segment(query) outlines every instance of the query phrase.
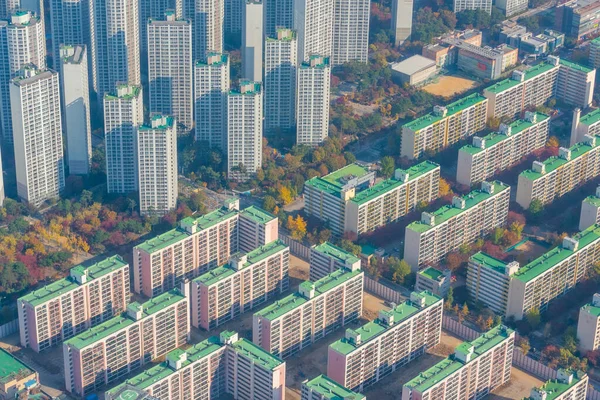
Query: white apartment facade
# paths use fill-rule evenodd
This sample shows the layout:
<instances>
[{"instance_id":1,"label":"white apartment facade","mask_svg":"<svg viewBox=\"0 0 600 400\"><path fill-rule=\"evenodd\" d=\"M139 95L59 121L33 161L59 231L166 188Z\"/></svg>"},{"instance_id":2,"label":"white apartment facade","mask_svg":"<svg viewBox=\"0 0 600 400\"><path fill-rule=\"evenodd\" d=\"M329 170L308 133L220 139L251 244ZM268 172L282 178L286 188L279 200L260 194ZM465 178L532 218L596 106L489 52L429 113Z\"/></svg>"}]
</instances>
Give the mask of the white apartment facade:
<instances>
[{"instance_id":1,"label":"white apartment facade","mask_svg":"<svg viewBox=\"0 0 600 400\"><path fill-rule=\"evenodd\" d=\"M423 400L431 400L457 398L482 398L496 388L510 381L515 333L515 331L503 326L498 326L483 334L471 342L464 342L455 349L453 358L446 358L427 370L422 372L403 386L402 393L402 400L418 399Z\"/></svg>"},{"instance_id":2,"label":"white apartment facade","mask_svg":"<svg viewBox=\"0 0 600 400\"><path fill-rule=\"evenodd\" d=\"M118 85L113 95L105 94L104 99L104 119L107 181L107 189L109 193L126 193L138 191L137 152L137 128L143 124L143 99L141 86L131 85Z\"/></svg>"},{"instance_id":3,"label":"white apartment facade","mask_svg":"<svg viewBox=\"0 0 600 400\"><path fill-rule=\"evenodd\" d=\"M441 271L432 267L429 267L418 272L416 275L415 291L419 292L423 291L427 291L439 297L446 297L447 294L451 286L452 274L448 268Z\"/></svg>"},{"instance_id":4,"label":"white apartment facade","mask_svg":"<svg viewBox=\"0 0 600 400\"><path fill-rule=\"evenodd\" d=\"M600 294L596 292L593 296L591 303L589 303L580 308L577 329L578 348L582 354L587 354L587 352L597 350L600 346Z\"/></svg>"},{"instance_id":5,"label":"white apartment facade","mask_svg":"<svg viewBox=\"0 0 600 400\"><path fill-rule=\"evenodd\" d=\"M211 0L191 0L183 2L183 16L192 21L193 26L192 30L193 54L193 60L204 60L207 56L209 52L223 52L224 39L225 1Z\"/></svg>"},{"instance_id":6,"label":"white apartment facade","mask_svg":"<svg viewBox=\"0 0 600 400\"><path fill-rule=\"evenodd\" d=\"M371 5L369 0L334 0L333 25L333 38L331 58L331 62L334 67L348 62L355 61L367 63L368 59L368 45L370 14L370 9Z\"/></svg>"},{"instance_id":7,"label":"white apartment facade","mask_svg":"<svg viewBox=\"0 0 600 400\"><path fill-rule=\"evenodd\" d=\"M262 304L273 297L286 291L289 287L289 247L280 241L275 241L247 253L238 253L231 258L228 264L207 272L191 282L191 309L192 325L209 331L214 329L226 322L232 320Z\"/></svg>"},{"instance_id":8,"label":"white apartment facade","mask_svg":"<svg viewBox=\"0 0 600 400\"><path fill-rule=\"evenodd\" d=\"M579 230L582 231L593 225L600 223L600 185L596 189L595 195L588 196L587 198L582 201L582 205L580 215L579 226Z\"/></svg>"},{"instance_id":9,"label":"white apartment facade","mask_svg":"<svg viewBox=\"0 0 600 400\"><path fill-rule=\"evenodd\" d=\"M556 84L556 96L568 103L579 107L586 108L592 104L593 95L595 84L596 70L579 64L568 61L564 59L560 59L559 64L559 71Z\"/></svg>"},{"instance_id":10,"label":"white apartment facade","mask_svg":"<svg viewBox=\"0 0 600 400\"><path fill-rule=\"evenodd\" d=\"M262 165L263 106L262 83L253 81L241 80L239 91L231 91L227 97L227 174L230 179L239 180L246 180L257 172Z\"/></svg>"},{"instance_id":11,"label":"white apartment facade","mask_svg":"<svg viewBox=\"0 0 600 400\"><path fill-rule=\"evenodd\" d=\"M75 46L60 46L61 77L60 81L62 98L65 136L67 141L66 145L67 163L70 174L87 175L90 171L91 158L92 154L91 139L90 107L88 81L89 79L87 62L88 58L86 46L73 45Z\"/></svg>"},{"instance_id":12,"label":"white apartment facade","mask_svg":"<svg viewBox=\"0 0 600 400\"><path fill-rule=\"evenodd\" d=\"M65 386L70 393L77 396L84 396L107 384L121 380L130 373L188 342L190 329L189 320L189 293L172 290L142 304L132 303L127 306L127 313L113 318L101 324L87 330L64 342L63 347Z\"/></svg>"},{"instance_id":13,"label":"white apartment facade","mask_svg":"<svg viewBox=\"0 0 600 400\"><path fill-rule=\"evenodd\" d=\"M58 73L49 70L41 71L33 66L27 66L19 72L19 76L11 80L10 93L16 173L17 179L17 191L19 198L38 207L47 200L58 198L65 185L65 179L60 102L60 90Z\"/></svg>"},{"instance_id":14,"label":"white apartment facade","mask_svg":"<svg viewBox=\"0 0 600 400\"><path fill-rule=\"evenodd\" d=\"M238 239L239 251L247 253L251 252L259 247L272 242L278 240L278 218L262 209L254 206L251 206L244 209L239 212Z\"/></svg>"},{"instance_id":15,"label":"white apartment facade","mask_svg":"<svg viewBox=\"0 0 600 400\"><path fill-rule=\"evenodd\" d=\"M483 181L480 190L476 190L462 197L454 197L451 205L447 205L431 213L423 212L421 219L408 225L405 230L404 258L415 272L427 263L434 264L443 259L448 253L456 250L464 243L469 243L498 227L503 226L506 222L510 197L510 187L502 182L496 181L490 183Z\"/></svg>"},{"instance_id":16,"label":"white apartment facade","mask_svg":"<svg viewBox=\"0 0 600 400\"><path fill-rule=\"evenodd\" d=\"M284 359L295 354L338 329L359 318L362 313L363 283L364 273L360 269L352 270L338 270L315 282L306 281L300 284L299 291L278 301L254 314L253 319L253 342L274 355Z\"/></svg>"},{"instance_id":17,"label":"white apartment facade","mask_svg":"<svg viewBox=\"0 0 600 400\"><path fill-rule=\"evenodd\" d=\"M330 0L293 0L293 29L296 30L298 39L298 57L299 63L307 61L312 54L318 54L327 57L331 57L333 50L333 32L334 10L334 1Z\"/></svg>"},{"instance_id":18,"label":"white apartment facade","mask_svg":"<svg viewBox=\"0 0 600 400\"><path fill-rule=\"evenodd\" d=\"M264 47L263 0L244 0L244 10L242 24L242 78L257 82L263 82L263 49Z\"/></svg>"},{"instance_id":19,"label":"white apartment facade","mask_svg":"<svg viewBox=\"0 0 600 400\"><path fill-rule=\"evenodd\" d=\"M294 0L263 0L264 4L264 10L265 36L274 36L279 28L292 29L294 25Z\"/></svg>"},{"instance_id":20,"label":"white apartment facade","mask_svg":"<svg viewBox=\"0 0 600 400\"><path fill-rule=\"evenodd\" d=\"M265 135L270 136L276 135L280 132L290 132L296 123L296 85L298 60L297 55L297 45L296 32L290 29L277 29L276 35L265 38L265 75L264 79L265 105Z\"/></svg>"},{"instance_id":21,"label":"white apartment facade","mask_svg":"<svg viewBox=\"0 0 600 400\"><path fill-rule=\"evenodd\" d=\"M93 264L76 266L71 269L68 277L49 284L18 299L17 304L19 319L20 342L23 347L29 347L37 353L66 340L125 311L130 298L129 285L129 266L120 256L113 256Z\"/></svg>"},{"instance_id":22,"label":"white apartment facade","mask_svg":"<svg viewBox=\"0 0 600 400\"><path fill-rule=\"evenodd\" d=\"M176 208L177 204L178 190L177 151L177 124L174 118L156 114L152 117L149 126L140 126L137 130L137 155L139 194L139 205L141 215L163 215Z\"/></svg>"},{"instance_id":23,"label":"white apartment facade","mask_svg":"<svg viewBox=\"0 0 600 400\"><path fill-rule=\"evenodd\" d=\"M589 64L594 68L599 68L600 66L600 39L597 38L591 41L590 40L589 57Z\"/></svg>"},{"instance_id":24,"label":"white apartment facade","mask_svg":"<svg viewBox=\"0 0 600 400\"><path fill-rule=\"evenodd\" d=\"M412 21L414 0L392 0L392 10L391 27L394 38L394 43L397 47L410 38L412 31Z\"/></svg>"},{"instance_id":25,"label":"white apartment facade","mask_svg":"<svg viewBox=\"0 0 600 400\"><path fill-rule=\"evenodd\" d=\"M492 0L454 0L453 9L453 13L458 13L467 10L481 10L491 15L492 4Z\"/></svg>"},{"instance_id":26,"label":"white apartment facade","mask_svg":"<svg viewBox=\"0 0 600 400\"><path fill-rule=\"evenodd\" d=\"M153 113L158 113L172 116L176 121L179 134L185 134L193 128L193 110L192 31L192 26L190 20L177 19L175 12L170 10L165 15L163 20L153 19L147 20L148 54L149 105L149 110Z\"/></svg>"},{"instance_id":27,"label":"white apartment facade","mask_svg":"<svg viewBox=\"0 0 600 400\"><path fill-rule=\"evenodd\" d=\"M296 109L297 122L296 143L312 146L316 146L323 142L328 137L329 127L330 89L331 69L329 57L315 54L310 54L308 61L302 63L298 68L297 99L297 111Z\"/></svg>"},{"instance_id":28,"label":"white apartment facade","mask_svg":"<svg viewBox=\"0 0 600 400\"><path fill-rule=\"evenodd\" d=\"M500 9L504 11L507 18L520 13L527 11L529 2L526 0L498 0L495 5Z\"/></svg>"},{"instance_id":29,"label":"white apartment facade","mask_svg":"<svg viewBox=\"0 0 600 400\"><path fill-rule=\"evenodd\" d=\"M173 14L176 19L182 19L183 13L183 0L146 0L148 1L141 2L139 11L140 15L139 19L140 25L140 50L143 59L147 54L148 52L148 32L147 28L149 20L160 20L164 18L166 14ZM147 58L142 61L147 63Z\"/></svg>"},{"instance_id":30,"label":"white apartment facade","mask_svg":"<svg viewBox=\"0 0 600 400\"><path fill-rule=\"evenodd\" d=\"M481 182L492 177L499 171L505 170L533 151L544 147L548 137L550 118L546 115L527 111L524 118L507 125L502 123L498 132L491 133L483 137L474 136L472 144L464 146L459 150L456 181L461 184L468 186Z\"/></svg>"},{"instance_id":31,"label":"white apartment facade","mask_svg":"<svg viewBox=\"0 0 600 400\"><path fill-rule=\"evenodd\" d=\"M310 266L309 279L312 283L323 278L336 270L345 268L350 270L359 269L361 268L361 260L354 255L328 242L323 243L311 247L310 254Z\"/></svg>"},{"instance_id":32,"label":"white apartment facade","mask_svg":"<svg viewBox=\"0 0 600 400\"><path fill-rule=\"evenodd\" d=\"M531 389L530 397L524 400L541 400L546 399L552 396L552 400L585 400L587 397L588 384L589 380L588 375L580 371L559 369L557 373L557 379L547 381L542 387L535 387Z\"/></svg>"},{"instance_id":33,"label":"white apartment facade","mask_svg":"<svg viewBox=\"0 0 600 400\"><path fill-rule=\"evenodd\" d=\"M475 93L444 106L434 106L433 112L412 121L402 126L401 156L412 160L420 158L426 150L437 152L484 129L487 121L486 112L488 112L488 99Z\"/></svg>"},{"instance_id":34,"label":"white apartment facade","mask_svg":"<svg viewBox=\"0 0 600 400\"><path fill-rule=\"evenodd\" d=\"M202 122L197 124L195 128L195 137L196 141L206 141L211 148L219 148L225 151L227 144L227 96L230 89L230 70L229 57L227 54L212 52L206 56L206 62L197 62L194 69L195 78L194 85L195 119Z\"/></svg>"},{"instance_id":35,"label":"white apartment facade","mask_svg":"<svg viewBox=\"0 0 600 400\"><path fill-rule=\"evenodd\" d=\"M391 373L412 361L440 342L442 325L443 299L428 292L412 292L409 300L395 307L388 311L380 310L378 318L357 329L347 329L344 338L330 344L328 350L327 375L340 384L352 390L360 392L364 391L366 387L373 385Z\"/></svg>"},{"instance_id":36,"label":"white apartment facade","mask_svg":"<svg viewBox=\"0 0 600 400\"><path fill-rule=\"evenodd\" d=\"M85 46L87 52L86 56L88 61L90 83L87 85L93 87L92 78L93 80L91 56L92 48L90 29L90 15L87 1L83 0L51 0L49 3L50 25L52 37L52 55L54 62L53 69L59 68L58 61L61 58L60 49L62 45L71 46Z\"/></svg>"},{"instance_id":37,"label":"white apartment facade","mask_svg":"<svg viewBox=\"0 0 600 400\"><path fill-rule=\"evenodd\" d=\"M531 169L523 172L519 175L516 198L517 203L525 209L529 208L531 202L535 199L541 200L542 204L547 204L569 192L579 185L600 175L600 145L595 137L586 136L584 141L575 145L568 149L560 147L558 157L551 157L542 162L534 161Z\"/></svg>"},{"instance_id":38,"label":"white apartment facade","mask_svg":"<svg viewBox=\"0 0 600 400\"><path fill-rule=\"evenodd\" d=\"M572 126L570 140L570 147L584 140L585 136L600 136L600 109L593 110L582 117L580 108L575 108L572 121Z\"/></svg>"}]
</instances>

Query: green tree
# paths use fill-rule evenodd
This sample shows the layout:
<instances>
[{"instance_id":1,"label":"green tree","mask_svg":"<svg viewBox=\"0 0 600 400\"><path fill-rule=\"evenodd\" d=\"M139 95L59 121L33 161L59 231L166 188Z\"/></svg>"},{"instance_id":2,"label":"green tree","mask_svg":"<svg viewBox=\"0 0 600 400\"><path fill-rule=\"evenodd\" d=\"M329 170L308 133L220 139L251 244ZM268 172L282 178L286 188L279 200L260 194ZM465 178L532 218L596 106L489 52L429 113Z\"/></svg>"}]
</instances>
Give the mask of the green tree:
<instances>
[{"instance_id":1,"label":"green tree","mask_svg":"<svg viewBox=\"0 0 600 400\"><path fill-rule=\"evenodd\" d=\"M362 251L362 247L358 245L349 240L345 239L342 239L340 243L340 247L346 251L353 254L358 257L359 257Z\"/></svg>"},{"instance_id":2,"label":"green tree","mask_svg":"<svg viewBox=\"0 0 600 400\"><path fill-rule=\"evenodd\" d=\"M445 308L448 310L452 308L452 305L454 301L453 294L453 289L454 288L450 287L446 295L445 304Z\"/></svg>"},{"instance_id":3,"label":"green tree","mask_svg":"<svg viewBox=\"0 0 600 400\"><path fill-rule=\"evenodd\" d=\"M275 209L276 205L276 201L274 197L268 195L264 197L263 203L263 207L266 211L273 212Z\"/></svg>"},{"instance_id":4,"label":"green tree","mask_svg":"<svg viewBox=\"0 0 600 400\"><path fill-rule=\"evenodd\" d=\"M395 167L395 163L393 158L389 156L386 156L381 159L381 172L384 177L389 178L394 174Z\"/></svg>"},{"instance_id":5,"label":"green tree","mask_svg":"<svg viewBox=\"0 0 600 400\"><path fill-rule=\"evenodd\" d=\"M538 308L533 308L527 312L526 315L526 319L528 323L532 330L534 330L538 328L541 322L541 317L540 312Z\"/></svg>"},{"instance_id":6,"label":"green tree","mask_svg":"<svg viewBox=\"0 0 600 400\"><path fill-rule=\"evenodd\" d=\"M493 232L492 235L492 243L496 245L499 245L503 237L504 237L505 231L503 228L497 227L496 227Z\"/></svg>"},{"instance_id":7,"label":"green tree","mask_svg":"<svg viewBox=\"0 0 600 400\"><path fill-rule=\"evenodd\" d=\"M400 284L404 284L405 278L411 273L411 269L407 262L399 259L395 257L390 257L387 263L390 271L392 275L392 280L396 283Z\"/></svg>"},{"instance_id":8,"label":"green tree","mask_svg":"<svg viewBox=\"0 0 600 400\"><path fill-rule=\"evenodd\" d=\"M529 206L528 210L531 216L535 219L539 218L543 212L544 210L544 206L540 199L535 198L537 199L533 199Z\"/></svg>"}]
</instances>

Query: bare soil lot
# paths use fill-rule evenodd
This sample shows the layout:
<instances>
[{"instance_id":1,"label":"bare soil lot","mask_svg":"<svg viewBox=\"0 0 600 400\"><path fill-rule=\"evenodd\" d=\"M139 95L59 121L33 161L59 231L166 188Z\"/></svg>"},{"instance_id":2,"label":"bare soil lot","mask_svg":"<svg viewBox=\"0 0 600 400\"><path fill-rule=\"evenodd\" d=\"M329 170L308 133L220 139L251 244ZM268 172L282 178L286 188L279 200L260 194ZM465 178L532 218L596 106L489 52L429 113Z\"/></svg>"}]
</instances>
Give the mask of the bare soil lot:
<instances>
[{"instance_id":1,"label":"bare soil lot","mask_svg":"<svg viewBox=\"0 0 600 400\"><path fill-rule=\"evenodd\" d=\"M423 87L423 90L431 94L446 97L451 97L454 95L462 93L476 86L476 81L470 80L462 77L452 76L440 76L436 81Z\"/></svg>"},{"instance_id":2,"label":"bare soil lot","mask_svg":"<svg viewBox=\"0 0 600 400\"><path fill-rule=\"evenodd\" d=\"M511 379L509 383L497 389L487 397L490 400L521 399L530 395L531 388L541 386L544 382L533 376L517 368L513 367L511 371Z\"/></svg>"}]
</instances>

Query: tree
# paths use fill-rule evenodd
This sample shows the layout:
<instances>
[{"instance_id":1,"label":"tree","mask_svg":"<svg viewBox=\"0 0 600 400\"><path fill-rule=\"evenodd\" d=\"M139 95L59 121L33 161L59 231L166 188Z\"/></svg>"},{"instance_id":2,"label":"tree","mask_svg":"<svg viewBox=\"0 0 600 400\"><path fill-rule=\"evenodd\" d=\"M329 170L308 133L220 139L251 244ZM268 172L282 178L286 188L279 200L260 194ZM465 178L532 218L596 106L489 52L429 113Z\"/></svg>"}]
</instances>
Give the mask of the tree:
<instances>
[{"instance_id":1,"label":"tree","mask_svg":"<svg viewBox=\"0 0 600 400\"><path fill-rule=\"evenodd\" d=\"M291 237L296 240L300 241L306 236L307 230L307 225L305 220L299 215L295 219L291 216L288 216L287 224L287 228L291 231Z\"/></svg>"},{"instance_id":2,"label":"tree","mask_svg":"<svg viewBox=\"0 0 600 400\"><path fill-rule=\"evenodd\" d=\"M292 196L291 191L288 187L284 186L280 186L278 190L278 194L279 200L285 205L289 205L292 201Z\"/></svg>"},{"instance_id":3,"label":"tree","mask_svg":"<svg viewBox=\"0 0 600 400\"><path fill-rule=\"evenodd\" d=\"M395 163L393 158L389 156L386 156L381 159L381 172L384 177L389 178L394 174L395 167Z\"/></svg>"},{"instance_id":4,"label":"tree","mask_svg":"<svg viewBox=\"0 0 600 400\"><path fill-rule=\"evenodd\" d=\"M390 257L387 262L389 270L392 274L392 279L394 282L402 285L405 281L405 279L411 272L411 268L405 260L400 260L395 257Z\"/></svg>"},{"instance_id":5,"label":"tree","mask_svg":"<svg viewBox=\"0 0 600 400\"><path fill-rule=\"evenodd\" d=\"M492 237L491 239L493 244L498 245L499 245L503 237L504 237L505 231L503 228L497 227L493 230Z\"/></svg>"},{"instance_id":6,"label":"tree","mask_svg":"<svg viewBox=\"0 0 600 400\"><path fill-rule=\"evenodd\" d=\"M453 289L451 286L446 294L445 307L448 311L451 308L454 301L453 294Z\"/></svg>"},{"instance_id":7,"label":"tree","mask_svg":"<svg viewBox=\"0 0 600 400\"><path fill-rule=\"evenodd\" d=\"M534 330L540 325L541 321L541 317L540 312L538 308L531 308L526 314L526 319L531 329Z\"/></svg>"},{"instance_id":8,"label":"tree","mask_svg":"<svg viewBox=\"0 0 600 400\"><path fill-rule=\"evenodd\" d=\"M449 184L445 179L441 178L440 177L439 188L439 193L440 197L444 197L453 193Z\"/></svg>"},{"instance_id":9,"label":"tree","mask_svg":"<svg viewBox=\"0 0 600 400\"><path fill-rule=\"evenodd\" d=\"M132 213L133 215L133 211L137 205L136 201L135 200L131 198L127 198L127 209L129 209L131 215Z\"/></svg>"},{"instance_id":10,"label":"tree","mask_svg":"<svg viewBox=\"0 0 600 400\"><path fill-rule=\"evenodd\" d=\"M544 210L544 206L540 199L535 198L537 199L533 199L529 206L528 210L532 217L536 218L536 219L540 217L540 216Z\"/></svg>"},{"instance_id":11,"label":"tree","mask_svg":"<svg viewBox=\"0 0 600 400\"><path fill-rule=\"evenodd\" d=\"M93 194L92 192L87 190L83 190L80 197L80 201L79 201L82 205L82 206L86 207L90 206L93 202Z\"/></svg>"},{"instance_id":12,"label":"tree","mask_svg":"<svg viewBox=\"0 0 600 400\"><path fill-rule=\"evenodd\" d=\"M268 195L264 197L263 202L263 209L267 210L265 211L273 212L276 206L276 201L274 197Z\"/></svg>"},{"instance_id":13,"label":"tree","mask_svg":"<svg viewBox=\"0 0 600 400\"><path fill-rule=\"evenodd\" d=\"M358 257L359 257L362 251L362 247L358 245L349 240L345 239L342 239L340 243L340 247L346 251Z\"/></svg>"},{"instance_id":14,"label":"tree","mask_svg":"<svg viewBox=\"0 0 600 400\"><path fill-rule=\"evenodd\" d=\"M416 211L420 213L426 209L428 205L428 204L426 201L422 200L418 202L416 206Z\"/></svg>"},{"instance_id":15,"label":"tree","mask_svg":"<svg viewBox=\"0 0 600 400\"><path fill-rule=\"evenodd\" d=\"M328 229L323 229L319 232L318 237L318 242L322 244L323 243L329 241L329 238L330 240L332 234L330 230Z\"/></svg>"},{"instance_id":16,"label":"tree","mask_svg":"<svg viewBox=\"0 0 600 400\"><path fill-rule=\"evenodd\" d=\"M520 341L519 346L523 353L523 355L527 355L531 347L528 339L524 338Z\"/></svg>"},{"instance_id":17,"label":"tree","mask_svg":"<svg viewBox=\"0 0 600 400\"><path fill-rule=\"evenodd\" d=\"M462 263L462 259L461 258L458 254L454 253L450 253L446 256L445 261L446 267L450 270L454 272L455 271L460 267Z\"/></svg>"},{"instance_id":18,"label":"tree","mask_svg":"<svg viewBox=\"0 0 600 400\"><path fill-rule=\"evenodd\" d=\"M524 225L516 221L514 222L512 222L510 226L510 231L515 233L517 236L518 240L521 240L522 234L523 228L524 230Z\"/></svg>"},{"instance_id":19,"label":"tree","mask_svg":"<svg viewBox=\"0 0 600 400\"><path fill-rule=\"evenodd\" d=\"M555 136L551 136L546 143L546 147L549 147L558 148L560 145L559 139Z\"/></svg>"},{"instance_id":20,"label":"tree","mask_svg":"<svg viewBox=\"0 0 600 400\"><path fill-rule=\"evenodd\" d=\"M464 303L462 308L461 310L461 314L466 318L469 314L469 309L466 303Z\"/></svg>"}]
</instances>

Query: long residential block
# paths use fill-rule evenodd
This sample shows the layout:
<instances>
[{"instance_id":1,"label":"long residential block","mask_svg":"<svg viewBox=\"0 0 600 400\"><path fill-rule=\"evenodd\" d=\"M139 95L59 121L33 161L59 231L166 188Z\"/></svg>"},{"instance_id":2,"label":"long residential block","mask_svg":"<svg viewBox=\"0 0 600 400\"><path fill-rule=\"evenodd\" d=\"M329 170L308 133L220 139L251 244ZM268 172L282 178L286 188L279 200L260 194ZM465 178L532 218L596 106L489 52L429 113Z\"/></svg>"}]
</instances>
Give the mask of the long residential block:
<instances>
[{"instance_id":1,"label":"long residential block","mask_svg":"<svg viewBox=\"0 0 600 400\"><path fill-rule=\"evenodd\" d=\"M517 120L509 125L501 124L499 132L494 132L482 137L473 137L472 145L467 145L461 148L458 153L457 178L458 183L469 186L481 182L490 178L500 171L506 170L521 159L537 149L543 148L547 140L549 129L549 117L541 113L526 112L524 120Z\"/></svg>"},{"instance_id":2,"label":"long residential block","mask_svg":"<svg viewBox=\"0 0 600 400\"><path fill-rule=\"evenodd\" d=\"M150 297L155 296L180 285L186 279L192 279L209 270L225 264L231 256L239 251L247 252L278 238L278 225L277 218L255 207L239 211L239 200L228 200L222 208L199 217L187 217L180 221L178 227L134 247L134 291Z\"/></svg>"},{"instance_id":3,"label":"long residential block","mask_svg":"<svg viewBox=\"0 0 600 400\"><path fill-rule=\"evenodd\" d=\"M228 321L258 306L273 297L287 290L289 286L289 247L280 241L275 241L246 254L235 254L228 264L210 271L193 280L191 286L191 307L192 325L207 330L211 330Z\"/></svg>"},{"instance_id":4,"label":"long residential block","mask_svg":"<svg viewBox=\"0 0 600 400\"><path fill-rule=\"evenodd\" d=\"M309 346L320 339L360 317L362 313L363 283L364 273L359 269L351 270L340 269L315 282L306 281L300 284L299 291L278 301L254 314L253 319L253 342L271 353L284 359Z\"/></svg>"},{"instance_id":5,"label":"long residential block","mask_svg":"<svg viewBox=\"0 0 600 400\"><path fill-rule=\"evenodd\" d=\"M531 396L523 400L585 400L587 395L588 383L588 377L585 373L578 371L559 369L557 373L557 379L547 381L543 386L531 388Z\"/></svg>"},{"instance_id":6,"label":"long residential block","mask_svg":"<svg viewBox=\"0 0 600 400\"><path fill-rule=\"evenodd\" d=\"M430 161L426 161L411 167L406 170L396 169L393 177L380 182L368 189L356 193L354 197L346 203L345 222L344 234L354 238L396 221L416 209L417 205L422 202L428 203L439 197L440 165Z\"/></svg>"},{"instance_id":7,"label":"long residential block","mask_svg":"<svg viewBox=\"0 0 600 400\"><path fill-rule=\"evenodd\" d=\"M310 267L309 280L314 282L322 278L339 269L343 269L344 268L352 270L361 268L361 260L353 254L346 251L328 242L327 242L311 247L310 258Z\"/></svg>"},{"instance_id":8,"label":"long residential block","mask_svg":"<svg viewBox=\"0 0 600 400\"><path fill-rule=\"evenodd\" d=\"M582 231L595 224L600 224L600 185L596 189L595 195L588 196L587 198L582 201L582 206L580 214L579 230Z\"/></svg>"},{"instance_id":9,"label":"long residential block","mask_svg":"<svg viewBox=\"0 0 600 400\"><path fill-rule=\"evenodd\" d=\"M155 398L163 400L192 399L207 400L219 398L227 393L235 399L285 400L285 363L244 338L240 338L236 332L224 331L217 337L211 337L185 350L177 349L167 354L165 361L134 377L107 392L112 399L126 387L132 387Z\"/></svg>"},{"instance_id":10,"label":"long residential block","mask_svg":"<svg viewBox=\"0 0 600 400\"><path fill-rule=\"evenodd\" d=\"M359 393L354 392L323 375L321 375L309 381L307 380L302 383L301 400L337 400L341 399L346 400L366 400L365 396Z\"/></svg>"},{"instance_id":11,"label":"long residential block","mask_svg":"<svg viewBox=\"0 0 600 400\"><path fill-rule=\"evenodd\" d=\"M464 342L456 348L454 354L427 370L421 373L403 386L402 395L402 400L431 400L459 398L463 399L482 398L492 391L510 380L515 332L503 326L498 326L483 334L472 342Z\"/></svg>"},{"instance_id":12,"label":"long residential block","mask_svg":"<svg viewBox=\"0 0 600 400\"><path fill-rule=\"evenodd\" d=\"M462 244L471 242L497 227L504 225L507 219L510 194L510 186L498 181L490 182L483 181L480 190L476 190L462 197L454 196L451 205L447 205L431 213L423 212L421 219L408 225L405 230L404 258L415 272L426 263L434 264L438 262L450 252L457 250Z\"/></svg>"},{"instance_id":13,"label":"long residential block","mask_svg":"<svg viewBox=\"0 0 600 400\"><path fill-rule=\"evenodd\" d=\"M579 185L597 177L600 173L600 144L595 137L586 136L585 141L568 148L560 148L558 156L551 157L542 162L534 161L531 169L523 172L519 175L516 197L516 202L525 209L529 208L532 201L538 199L545 205L566 194Z\"/></svg>"},{"instance_id":14,"label":"long residential block","mask_svg":"<svg viewBox=\"0 0 600 400\"><path fill-rule=\"evenodd\" d=\"M130 300L129 265L119 256L113 256L95 263L76 266L70 270L69 276L34 291L18 299L17 304L21 345L38 352L64 341L123 312Z\"/></svg>"},{"instance_id":15,"label":"long residential block","mask_svg":"<svg viewBox=\"0 0 600 400\"><path fill-rule=\"evenodd\" d=\"M488 99L478 94L473 94L444 106L434 106L433 112L403 125L402 130L401 156L411 159L420 158L426 150L436 152L484 129L486 124L488 109Z\"/></svg>"},{"instance_id":16,"label":"long residential block","mask_svg":"<svg viewBox=\"0 0 600 400\"><path fill-rule=\"evenodd\" d=\"M381 310L377 319L355 330L347 329L345 337L331 344L328 351L327 375L338 383L355 391L362 391L367 387L376 383L392 372L420 356L428 349L435 346L440 342L442 323L443 299L428 292L412 292L409 300L388 311Z\"/></svg>"},{"instance_id":17,"label":"long residential block","mask_svg":"<svg viewBox=\"0 0 600 400\"><path fill-rule=\"evenodd\" d=\"M187 342L190 330L189 321L189 303L188 296L175 288L142 304L132 303L127 306L127 313L109 320L70 339L63 344L65 387L71 393L78 396L84 396L104 385L121 380L128 374L157 358L163 356Z\"/></svg>"},{"instance_id":18,"label":"long residential block","mask_svg":"<svg viewBox=\"0 0 600 400\"><path fill-rule=\"evenodd\" d=\"M577 338L579 342L578 347L581 353L584 355L589 351L597 350L600 346L600 293L593 294L592 302L587 304L580 308L577 330Z\"/></svg>"}]
</instances>

